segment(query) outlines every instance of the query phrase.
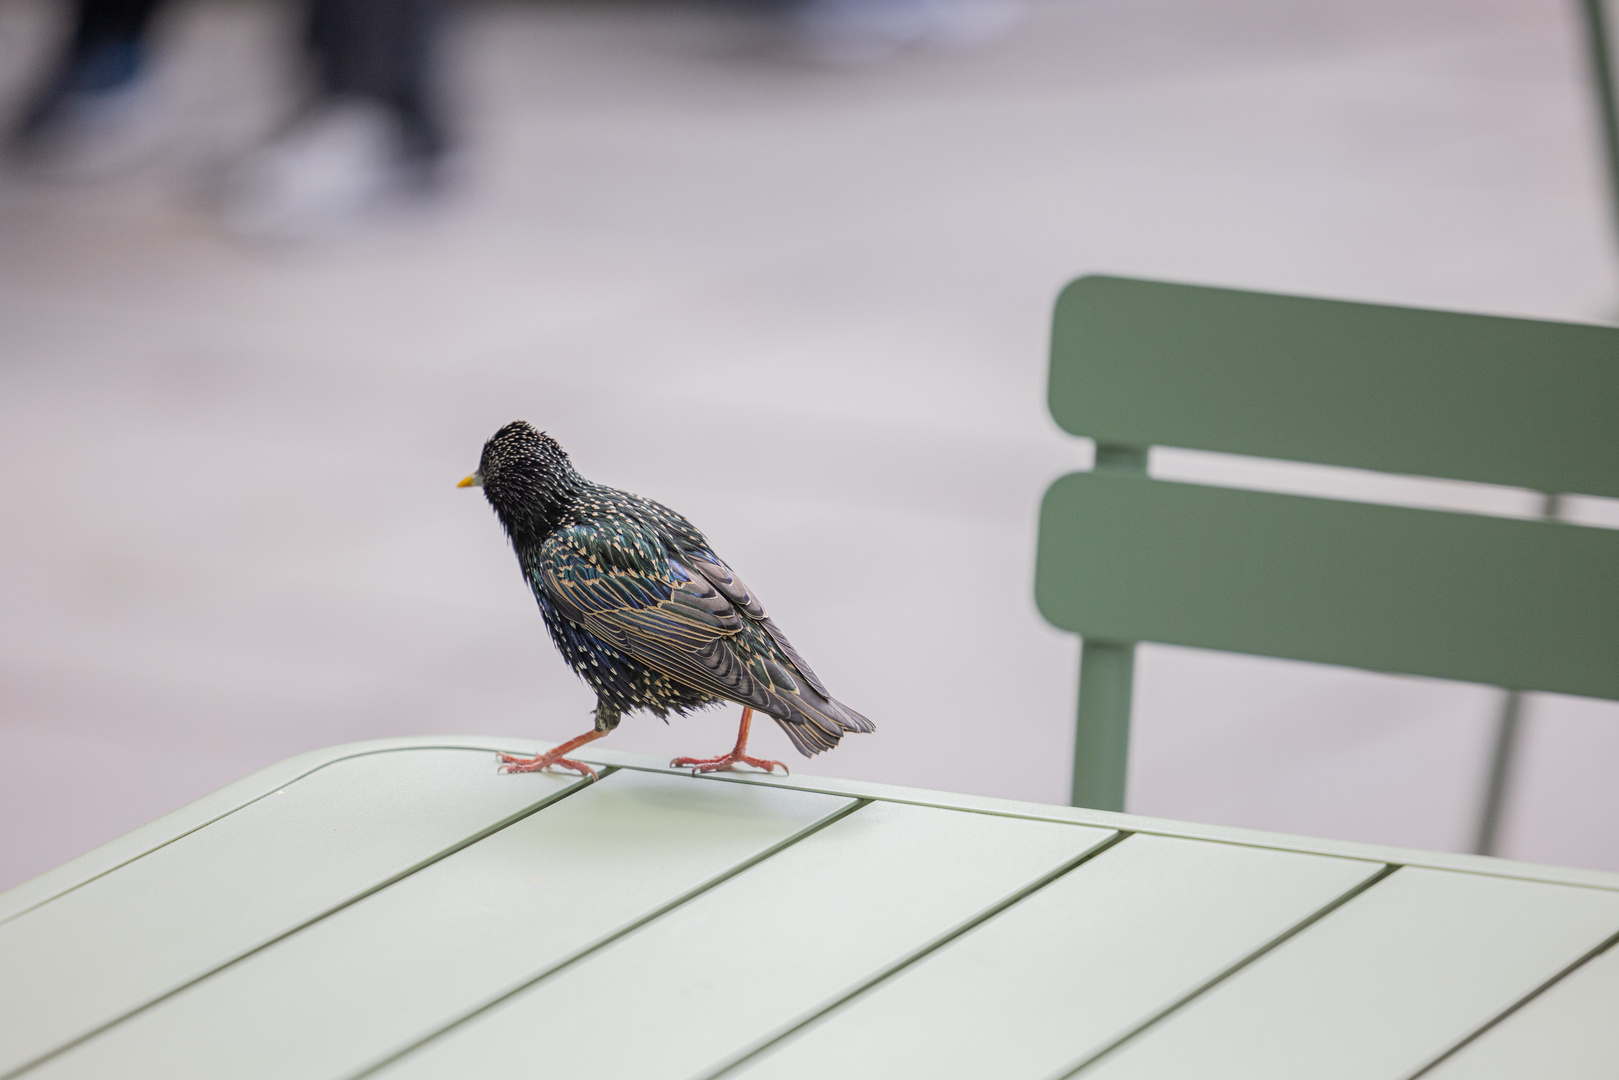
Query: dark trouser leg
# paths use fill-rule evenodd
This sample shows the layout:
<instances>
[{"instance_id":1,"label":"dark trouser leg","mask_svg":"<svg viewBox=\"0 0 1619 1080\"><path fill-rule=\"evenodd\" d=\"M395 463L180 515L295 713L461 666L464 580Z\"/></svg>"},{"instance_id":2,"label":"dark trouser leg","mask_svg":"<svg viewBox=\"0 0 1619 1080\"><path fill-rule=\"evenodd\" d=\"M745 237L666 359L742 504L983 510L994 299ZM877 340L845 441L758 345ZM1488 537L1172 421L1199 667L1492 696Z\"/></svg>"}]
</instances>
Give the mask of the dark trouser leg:
<instances>
[{"instance_id":1,"label":"dark trouser leg","mask_svg":"<svg viewBox=\"0 0 1619 1080\"><path fill-rule=\"evenodd\" d=\"M430 163L444 156L449 140L441 100L440 71L442 38L448 13L446 0L312 0L306 32L319 90L325 98L360 98L384 104L399 120L403 155L407 160Z\"/></svg>"},{"instance_id":2,"label":"dark trouser leg","mask_svg":"<svg viewBox=\"0 0 1619 1080\"><path fill-rule=\"evenodd\" d=\"M70 50L73 56L83 56L110 42L133 41L143 40L161 0L79 0Z\"/></svg>"}]
</instances>

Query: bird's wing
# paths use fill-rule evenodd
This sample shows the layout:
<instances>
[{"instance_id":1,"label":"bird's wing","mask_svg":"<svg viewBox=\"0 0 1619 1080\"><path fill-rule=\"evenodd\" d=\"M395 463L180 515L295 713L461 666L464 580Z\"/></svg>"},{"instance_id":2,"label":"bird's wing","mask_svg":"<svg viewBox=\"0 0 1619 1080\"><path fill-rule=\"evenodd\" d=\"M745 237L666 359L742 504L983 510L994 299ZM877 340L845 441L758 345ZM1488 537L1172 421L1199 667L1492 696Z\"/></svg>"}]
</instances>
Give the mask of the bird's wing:
<instances>
[{"instance_id":1,"label":"bird's wing","mask_svg":"<svg viewBox=\"0 0 1619 1080\"><path fill-rule=\"evenodd\" d=\"M823 696L830 697L829 692L819 678L767 614L757 598L729 565L710 551L686 553L689 564L743 614L758 623L805 681Z\"/></svg>"},{"instance_id":2,"label":"bird's wing","mask_svg":"<svg viewBox=\"0 0 1619 1080\"><path fill-rule=\"evenodd\" d=\"M542 545L533 574L535 583L565 617L644 664L694 689L773 713L781 709L773 675L780 673L789 692L793 684L784 671L773 672L729 645L745 626L734 603L707 578L681 559L666 553L648 560L647 545L620 533L610 534L600 527L580 525L557 531Z\"/></svg>"},{"instance_id":3,"label":"bird's wing","mask_svg":"<svg viewBox=\"0 0 1619 1080\"><path fill-rule=\"evenodd\" d=\"M563 616L643 664L693 689L764 711L775 718L797 748L807 756L835 747L844 732L874 730L870 720L832 698L734 573L708 551L671 553L654 537L630 528L578 525L556 532L541 547L532 580Z\"/></svg>"},{"instance_id":4,"label":"bird's wing","mask_svg":"<svg viewBox=\"0 0 1619 1080\"><path fill-rule=\"evenodd\" d=\"M773 691L774 700L786 710L765 709L778 719L796 746L807 755L835 746L845 731L872 732L875 725L867 718L835 699L776 624L770 619L757 598L731 567L704 545L701 549L680 552L681 566L695 571L751 623L751 631L738 634L738 643Z\"/></svg>"}]
</instances>

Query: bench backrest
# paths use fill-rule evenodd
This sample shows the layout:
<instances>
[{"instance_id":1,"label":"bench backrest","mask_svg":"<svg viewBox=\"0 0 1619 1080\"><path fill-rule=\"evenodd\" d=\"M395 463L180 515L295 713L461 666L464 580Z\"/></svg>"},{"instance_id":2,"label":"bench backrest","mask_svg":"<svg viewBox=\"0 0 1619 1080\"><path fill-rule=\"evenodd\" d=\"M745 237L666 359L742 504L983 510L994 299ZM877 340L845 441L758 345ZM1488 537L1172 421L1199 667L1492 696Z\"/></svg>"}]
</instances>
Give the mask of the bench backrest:
<instances>
[{"instance_id":1,"label":"bench backrest","mask_svg":"<svg viewBox=\"0 0 1619 1080\"><path fill-rule=\"evenodd\" d=\"M1619 496L1619 329L1351 303L1105 277L1088 277L1070 284L1057 301L1049 405L1061 427L1098 441L1098 469L1063 477L1047 492L1041 512L1036 599L1046 619L1085 638L1074 795L1078 804L1122 809L1133 643L1153 641L1619 700L1619 532L1547 520L1517 520L1149 480L1145 472L1146 448L1159 445L1524 487L1542 492Z\"/></svg>"}]
</instances>

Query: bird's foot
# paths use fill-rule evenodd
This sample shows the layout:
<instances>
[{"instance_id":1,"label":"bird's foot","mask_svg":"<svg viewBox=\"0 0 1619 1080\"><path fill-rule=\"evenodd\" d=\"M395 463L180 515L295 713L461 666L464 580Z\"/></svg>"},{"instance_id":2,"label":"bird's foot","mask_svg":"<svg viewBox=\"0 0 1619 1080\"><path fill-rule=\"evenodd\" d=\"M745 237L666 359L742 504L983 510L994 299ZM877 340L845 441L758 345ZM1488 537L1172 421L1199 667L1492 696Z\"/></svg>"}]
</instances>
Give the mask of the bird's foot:
<instances>
[{"instance_id":1,"label":"bird's foot","mask_svg":"<svg viewBox=\"0 0 1619 1080\"><path fill-rule=\"evenodd\" d=\"M560 756L556 751L529 758L525 758L503 753L497 754L502 763L499 769L500 773L517 773L542 771L549 768L568 769L588 777L593 781L599 778L595 769L588 764Z\"/></svg>"},{"instance_id":2,"label":"bird's foot","mask_svg":"<svg viewBox=\"0 0 1619 1080\"><path fill-rule=\"evenodd\" d=\"M726 770L734 770L735 765L739 763L746 764L762 771L773 772L778 766L784 775L789 773L787 766L782 762L753 757L733 751L725 755L708 759L685 757L676 758L670 762L670 768L691 768L694 774Z\"/></svg>"}]
</instances>

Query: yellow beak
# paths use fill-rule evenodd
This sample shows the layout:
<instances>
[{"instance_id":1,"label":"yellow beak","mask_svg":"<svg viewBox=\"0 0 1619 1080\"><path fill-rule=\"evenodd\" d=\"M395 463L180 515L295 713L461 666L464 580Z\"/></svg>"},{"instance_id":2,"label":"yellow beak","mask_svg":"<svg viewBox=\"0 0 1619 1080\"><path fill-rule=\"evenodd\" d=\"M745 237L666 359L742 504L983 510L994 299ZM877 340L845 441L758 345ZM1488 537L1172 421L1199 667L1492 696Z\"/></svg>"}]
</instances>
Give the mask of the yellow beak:
<instances>
[{"instance_id":1,"label":"yellow beak","mask_svg":"<svg viewBox=\"0 0 1619 1080\"><path fill-rule=\"evenodd\" d=\"M481 477L476 473L469 475L460 481L456 486L460 488L479 486L482 484Z\"/></svg>"}]
</instances>

